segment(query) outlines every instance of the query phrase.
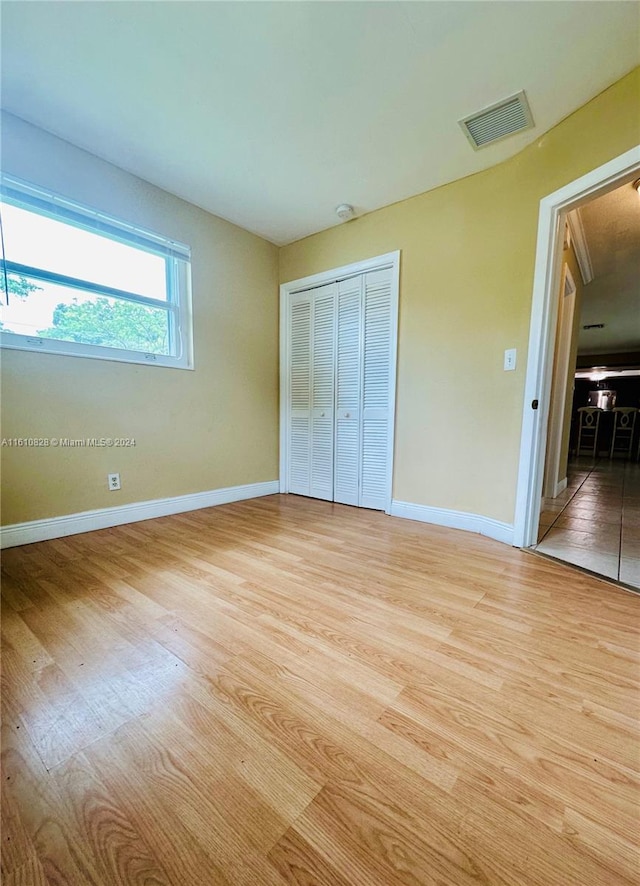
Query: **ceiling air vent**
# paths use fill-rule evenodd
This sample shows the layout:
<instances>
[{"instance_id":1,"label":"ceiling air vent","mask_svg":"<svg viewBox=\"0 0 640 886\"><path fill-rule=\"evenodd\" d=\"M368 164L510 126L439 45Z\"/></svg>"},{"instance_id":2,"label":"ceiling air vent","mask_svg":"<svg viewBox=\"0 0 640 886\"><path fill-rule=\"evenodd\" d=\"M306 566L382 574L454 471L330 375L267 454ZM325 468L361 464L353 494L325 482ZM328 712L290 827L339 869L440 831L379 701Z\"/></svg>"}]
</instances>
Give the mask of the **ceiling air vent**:
<instances>
[{"instance_id":1,"label":"ceiling air vent","mask_svg":"<svg viewBox=\"0 0 640 886\"><path fill-rule=\"evenodd\" d=\"M472 146L476 150L494 143L506 137L533 127L534 123L525 93L522 91L459 121L460 125Z\"/></svg>"}]
</instances>

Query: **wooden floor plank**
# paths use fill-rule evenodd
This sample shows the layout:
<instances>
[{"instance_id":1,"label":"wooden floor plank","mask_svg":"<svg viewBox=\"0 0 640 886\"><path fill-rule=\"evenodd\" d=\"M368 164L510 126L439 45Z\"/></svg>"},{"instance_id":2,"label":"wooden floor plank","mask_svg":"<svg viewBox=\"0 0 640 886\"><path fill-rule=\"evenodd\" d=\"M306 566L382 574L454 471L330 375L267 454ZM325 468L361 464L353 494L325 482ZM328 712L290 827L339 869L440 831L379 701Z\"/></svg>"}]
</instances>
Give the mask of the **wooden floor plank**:
<instances>
[{"instance_id":1,"label":"wooden floor plank","mask_svg":"<svg viewBox=\"0 0 640 886\"><path fill-rule=\"evenodd\" d=\"M184 883L206 883L212 886L227 886L233 882L224 875L215 858L208 854L202 842L196 839L182 820L177 809L161 808L146 776L132 764L118 730L107 740L95 743L83 753L109 792L109 796L119 804L131 821L135 822L136 831L149 847L166 872L172 886Z\"/></svg>"},{"instance_id":2,"label":"wooden floor plank","mask_svg":"<svg viewBox=\"0 0 640 886\"><path fill-rule=\"evenodd\" d=\"M216 886L416 886L575 886L640 883L639 670L638 597L615 585L476 535L390 518L383 514L292 496L273 496L7 550L3 559L2 780L2 875L8 886L182 886L187 882Z\"/></svg>"},{"instance_id":3,"label":"wooden floor plank","mask_svg":"<svg viewBox=\"0 0 640 886\"><path fill-rule=\"evenodd\" d=\"M52 776L70 818L74 819L85 844L92 847L96 867L102 882L145 886L149 883L159 886L170 886L171 880L139 833L134 819L130 817L100 779L85 756L81 752L54 769Z\"/></svg>"},{"instance_id":4,"label":"wooden floor plank","mask_svg":"<svg viewBox=\"0 0 640 886\"><path fill-rule=\"evenodd\" d=\"M48 886L48 882L41 864L34 851L30 859L18 868L15 868L9 873L4 876L2 881L5 886Z\"/></svg>"},{"instance_id":5,"label":"wooden floor plank","mask_svg":"<svg viewBox=\"0 0 640 886\"><path fill-rule=\"evenodd\" d=\"M32 859L32 866L41 867L47 886L102 886L103 880L98 871L95 861L95 847L85 843L74 821L65 811L66 806L52 778L45 770L27 736L3 724L2 731L2 753L3 791L7 792L19 814L22 826L35 851L37 864ZM15 878L28 875L21 867L15 870Z\"/></svg>"}]
</instances>

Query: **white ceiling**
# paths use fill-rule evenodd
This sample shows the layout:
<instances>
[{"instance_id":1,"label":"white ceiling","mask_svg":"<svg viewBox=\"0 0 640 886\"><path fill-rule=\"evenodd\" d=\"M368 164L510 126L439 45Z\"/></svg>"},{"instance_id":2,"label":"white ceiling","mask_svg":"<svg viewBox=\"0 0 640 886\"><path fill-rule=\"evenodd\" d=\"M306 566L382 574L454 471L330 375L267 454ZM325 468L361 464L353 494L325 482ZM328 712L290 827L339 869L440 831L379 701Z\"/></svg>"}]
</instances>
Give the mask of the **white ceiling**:
<instances>
[{"instance_id":1,"label":"white ceiling","mask_svg":"<svg viewBox=\"0 0 640 886\"><path fill-rule=\"evenodd\" d=\"M593 272L594 278L583 290L578 350L580 354L598 354L640 351L640 196L631 183L628 183L586 204L579 210ZM582 325L604 323L604 329L583 330Z\"/></svg>"},{"instance_id":2,"label":"white ceiling","mask_svg":"<svg viewBox=\"0 0 640 886\"><path fill-rule=\"evenodd\" d=\"M11 112L82 147L155 184L280 245L336 224L335 205L348 201L361 214L494 165L522 148L640 63L639 4L633 2L245 2L2 2L3 106ZM477 153L471 149L456 120L525 88L537 127Z\"/></svg>"}]
</instances>

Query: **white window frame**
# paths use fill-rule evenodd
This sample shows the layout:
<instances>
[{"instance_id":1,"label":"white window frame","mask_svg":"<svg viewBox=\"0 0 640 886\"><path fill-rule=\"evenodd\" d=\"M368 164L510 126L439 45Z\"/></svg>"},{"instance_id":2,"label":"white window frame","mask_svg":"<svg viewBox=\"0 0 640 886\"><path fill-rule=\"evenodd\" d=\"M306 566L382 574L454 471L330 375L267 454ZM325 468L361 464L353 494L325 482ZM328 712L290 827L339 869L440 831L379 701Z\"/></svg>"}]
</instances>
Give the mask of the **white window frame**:
<instances>
[{"instance_id":1,"label":"white window frame","mask_svg":"<svg viewBox=\"0 0 640 886\"><path fill-rule=\"evenodd\" d=\"M167 311L171 354L166 355L1 332L0 347L9 349L184 369L194 369L191 297L190 250L189 246L90 208L10 175L3 173L0 186L3 201L35 213L163 257L166 263L167 300L156 299L89 281L68 277L40 268L18 264L2 258L2 276L0 290L4 291L4 271L26 277L132 302L147 307L160 308Z\"/></svg>"}]
</instances>

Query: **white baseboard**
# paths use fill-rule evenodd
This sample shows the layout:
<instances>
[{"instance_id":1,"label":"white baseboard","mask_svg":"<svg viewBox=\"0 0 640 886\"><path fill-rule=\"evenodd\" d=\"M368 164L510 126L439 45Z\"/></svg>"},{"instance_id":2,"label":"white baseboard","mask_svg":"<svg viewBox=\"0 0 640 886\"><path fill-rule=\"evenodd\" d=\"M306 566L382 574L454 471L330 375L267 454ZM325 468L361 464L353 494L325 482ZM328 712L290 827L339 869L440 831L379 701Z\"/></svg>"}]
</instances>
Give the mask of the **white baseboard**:
<instances>
[{"instance_id":1,"label":"white baseboard","mask_svg":"<svg viewBox=\"0 0 640 886\"><path fill-rule=\"evenodd\" d=\"M391 506L391 515L446 527L478 533L513 546L513 538L514 528L512 524L508 524L491 518L464 512L421 505L394 500Z\"/></svg>"},{"instance_id":2,"label":"white baseboard","mask_svg":"<svg viewBox=\"0 0 640 886\"><path fill-rule=\"evenodd\" d=\"M168 498L141 502L5 526L1 530L1 548L7 548L86 532L209 507L279 493L279 480L237 486Z\"/></svg>"},{"instance_id":3,"label":"white baseboard","mask_svg":"<svg viewBox=\"0 0 640 886\"><path fill-rule=\"evenodd\" d=\"M566 476L565 478L557 483L554 490L554 498L561 494L567 487L568 479Z\"/></svg>"}]
</instances>

